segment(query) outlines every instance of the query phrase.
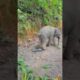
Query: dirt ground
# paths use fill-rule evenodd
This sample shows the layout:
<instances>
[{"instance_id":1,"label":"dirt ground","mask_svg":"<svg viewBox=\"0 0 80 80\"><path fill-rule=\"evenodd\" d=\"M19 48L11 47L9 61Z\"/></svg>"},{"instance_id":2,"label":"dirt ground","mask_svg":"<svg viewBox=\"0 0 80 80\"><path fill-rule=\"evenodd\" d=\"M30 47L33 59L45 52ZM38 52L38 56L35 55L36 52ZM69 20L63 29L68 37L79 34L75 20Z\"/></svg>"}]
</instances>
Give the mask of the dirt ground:
<instances>
[{"instance_id":1,"label":"dirt ground","mask_svg":"<svg viewBox=\"0 0 80 80\"><path fill-rule=\"evenodd\" d=\"M29 48L26 46L21 46L21 44L18 48L18 56L23 55L25 60L25 63L33 69L34 75L37 75L42 76L46 74L47 75L51 77L54 77L58 75L62 76L62 38L60 41L59 47L53 46L51 46L47 47L47 49L43 51L33 52L32 51L32 50L36 44L37 42L38 41L34 41L32 44L32 45L29 46ZM46 65L47 65L50 67L46 70L42 67ZM56 43L57 45L57 41L56 39ZM24 44L27 45L27 43Z\"/></svg>"}]
</instances>

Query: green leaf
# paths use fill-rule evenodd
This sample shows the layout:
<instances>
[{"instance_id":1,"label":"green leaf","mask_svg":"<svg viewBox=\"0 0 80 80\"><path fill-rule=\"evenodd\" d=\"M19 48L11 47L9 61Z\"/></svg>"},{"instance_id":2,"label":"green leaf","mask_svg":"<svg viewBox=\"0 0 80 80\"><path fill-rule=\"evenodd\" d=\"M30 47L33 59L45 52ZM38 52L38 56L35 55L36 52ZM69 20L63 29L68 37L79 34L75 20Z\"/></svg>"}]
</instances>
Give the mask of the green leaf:
<instances>
[{"instance_id":1,"label":"green leaf","mask_svg":"<svg viewBox=\"0 0 80 80\"><path fill-rule=\"evenodd\" d=\"M48 64L44 65L43 64L43 69L49 69L50 67L50 65Z\"/></svg>"}]
</instances>

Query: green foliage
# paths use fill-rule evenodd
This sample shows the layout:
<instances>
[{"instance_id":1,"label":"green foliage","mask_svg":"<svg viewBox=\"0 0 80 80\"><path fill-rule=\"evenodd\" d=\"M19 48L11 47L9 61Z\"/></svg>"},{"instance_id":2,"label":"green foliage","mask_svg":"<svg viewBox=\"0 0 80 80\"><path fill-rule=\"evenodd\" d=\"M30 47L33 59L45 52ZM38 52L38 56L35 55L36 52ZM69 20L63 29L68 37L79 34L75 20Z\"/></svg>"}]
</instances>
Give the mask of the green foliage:
<instances>
[{"instance_id":1,"label":"green foliage","mask_svg":"<svg viewBox=\"0 0 80 80\"><path fill-rule=\"evenodd\" d=\"M44 80L48 80L50 79L46 76L45 76L41 79Z\"/></svg>"},{"instance_id":2,"label":"green foliage","mask_svg":"<svg viewBox=\"0 0 80 80\"><path fill-rule=\"evenodd\" d=\"M59 80L54 78L52 79L51 79L46 75L42 77L38 76L36 76L33 74L33 70L27 65L25 65L25 62L23 61L25 61L23 57L19 57L18 60L18 72L21 72L21 80ZM44 65L45 70L46 69L51 68L47 66L49 65Z\"/></svg>"},{"instance_id":3,"label":"green foliage","mask_svg":"<svg viewBox=\"0 0 80 80\"><path fill-rule=\"evenodd\" d=\"M49 66L51 65L47 64L42 66L44 70L45 69L49 69L51 67Z\"/></svg>"},{"instance_id":4,"label":"green foliage","mask_svg":"<svg viewBox=\"0 0 80 80\"><path fill-rule=\"evenodd\" d=\"M32 80L33 75L32 74L33 70L32 72L32 69L31 69L26 65L25 64L23 57L20 57L18 61L18 71L21 71L22 74L20 75L22 75L21 80Z\"/></svg>"},{"instance_id":5,"label":"green foliage","mask_svg":"<svg viewBox=\"0 0 80 80\"><path fill-rule=\"evenodd\" d=\"M54 23L57 23L62 20L62 0L18 0L18 34L23 36L24 34L25 36L25 32L27 28L35 28L39 29L40 26L45 25L49 25L56 26L58 25ZM57 20L56 18L57 16Z\"/></svg>"}]
</instances>

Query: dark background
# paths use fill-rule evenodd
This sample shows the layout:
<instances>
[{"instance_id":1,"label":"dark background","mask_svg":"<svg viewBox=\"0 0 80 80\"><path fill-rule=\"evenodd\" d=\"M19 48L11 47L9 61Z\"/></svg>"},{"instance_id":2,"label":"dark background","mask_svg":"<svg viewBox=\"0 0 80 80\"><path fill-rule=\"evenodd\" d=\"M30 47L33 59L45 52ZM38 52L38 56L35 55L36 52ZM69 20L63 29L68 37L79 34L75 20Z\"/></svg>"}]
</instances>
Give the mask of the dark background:
<instances>
[{"instance_id":1,"label":"dark background","mask_svg":"<svg viewBox=\"0 0 80 80\"><path fill-rule=\"evenodd\" d=\"M80 80L80 0L63 0L63 80Z\"/></svg>"},{"instance_id":2,"label":"dark background","mask_svg":"<svg viewBox=\"0 0 80 80\"><path fill-rule=\"evenodd\" d=\"M17 75L17 0L0 0L0 80L17 80L16 73Z\"/></svg>"},{"instance_id":3,"label":"dark background","mask_svg":"<svg viewBox=\"0 0 80 80\"><path fill-rule=\"evenodd\" d=\"M80 45L79 46L80 42L80 34L79 36L80 30L80 11L79 7L80 9L79 2L80 4L79 0L75 1L76 0L71 1L73 0L68 1L70 0L63 0L63 44L65 48L64 51L64 58L69 59L70 57L70 59L74 57L76 54L80 55L79 53L80 53L79 49ZM65 46L65 42L67 40L66 44Z\"/></svg>"},{"instance_id":4,"label":"dark background","mask_svg":"<svg viewBox=\"0 0 80 80\"><path fill-rule=\"evenodd\" d=\"M18 50L17 45L17 1L15 0L1 0L0 3L0 80L17 80L17 70L16 72L17 68L17 48ZM80 0L63 0L63 80L80 80L79 74L80 74L80 45Z\"/></svg>"}]
</instances>

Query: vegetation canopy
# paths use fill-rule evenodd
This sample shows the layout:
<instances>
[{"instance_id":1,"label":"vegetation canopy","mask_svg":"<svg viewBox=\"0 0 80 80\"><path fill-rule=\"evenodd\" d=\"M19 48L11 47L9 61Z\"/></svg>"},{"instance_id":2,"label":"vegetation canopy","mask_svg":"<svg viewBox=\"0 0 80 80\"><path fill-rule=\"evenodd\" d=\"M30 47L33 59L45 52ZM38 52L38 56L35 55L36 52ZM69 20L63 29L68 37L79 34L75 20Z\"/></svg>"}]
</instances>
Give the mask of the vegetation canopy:
<instances>
[{"instance_id":1,"label":"vegetation canopy","mask_svg":"<svg viewBox=\"0 0 80 80\"><path fill-rule=\"evenodd\" d=\"M62 25L62 0L18 0L18 10L17 8L18 12L18 34L20 38L24 38L22 37L26 35L28 36L28 34L30 38L30 36L33 37L34 33L38 31L42 26L46 25L50 25L52 26L61 28L62 27L61 23Z\"/></svg>"}]
</instances>

